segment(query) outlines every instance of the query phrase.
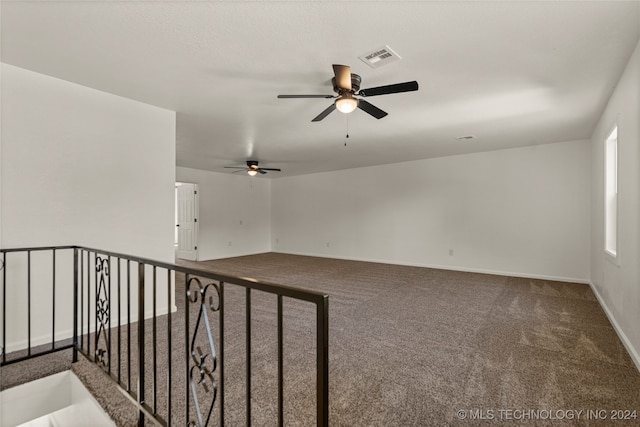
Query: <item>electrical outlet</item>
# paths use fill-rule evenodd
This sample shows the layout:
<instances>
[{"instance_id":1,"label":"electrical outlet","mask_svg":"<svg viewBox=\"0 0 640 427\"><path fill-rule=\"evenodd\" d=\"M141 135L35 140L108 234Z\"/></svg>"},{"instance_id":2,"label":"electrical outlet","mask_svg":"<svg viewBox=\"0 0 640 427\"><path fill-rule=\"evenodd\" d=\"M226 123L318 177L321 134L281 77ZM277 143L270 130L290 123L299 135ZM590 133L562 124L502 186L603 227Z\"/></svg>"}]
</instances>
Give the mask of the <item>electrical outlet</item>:
<instances>
[{"instance_id":1,"label":"electrical outlet","mask_svg":"<svg viewBox=\"0 0 640 427\"><path fill-rule=\"evenodd\" d=\"M453 249L449 249L449 256L453 256L454 254L454 253Z\"/></svg>"},{"instance_id":2,"label":"electrical outlet","mask_svg":"<svg viewBox=\"0 0 640 427\"><path fill-rule=\"evenodd\" d=\"M241 225L243 225L243 220L240 220L239 223Z\"/></svg>"},{"instance_id":3,"label":"electrical outlet","mask_svg":"<svg viewBox=\"0 0 640 427\"><path fill-rule=\"evenodd\" d=\"M330 247L330 242L327 242L326 245L326 247Z\"/></svg>"},{"instance_id":4,"label":"electrical outlet","mask_svg":"<svg viewBox=\"0 0 640 427\"><path fill-rule=\"evenodd\" d=\"M230 240L228 243L229 248L231 245L232 247L232 243Z\"/></svg>"},{"instance_id":5,"label":"electrical outlet","mask_svg":"<svg viewBox=\"0 0 640 427\"><path fill-rule=\"evenodd\" d=\"M275 240L276 245L277 244L279 243L279 239L277 237Z\"/></svg>"}]
</instances>

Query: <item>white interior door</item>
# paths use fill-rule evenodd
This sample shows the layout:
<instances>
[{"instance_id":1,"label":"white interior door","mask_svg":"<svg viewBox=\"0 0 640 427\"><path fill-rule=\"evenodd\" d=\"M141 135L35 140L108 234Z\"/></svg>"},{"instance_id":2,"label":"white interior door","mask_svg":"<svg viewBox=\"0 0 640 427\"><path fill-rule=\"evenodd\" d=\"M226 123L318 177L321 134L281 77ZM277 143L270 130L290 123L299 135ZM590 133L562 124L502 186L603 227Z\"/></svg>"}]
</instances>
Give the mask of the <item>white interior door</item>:
<instances>
[{"instance_id":1,"label":"white interior door","mask_svg":"<svg viewBox=\"0 0 640 427\"><path fill-rule=\"evenodd\" d=\"M178 230L178 243L176 253L177 258L197 261L197 184L181 183L176 184L177 194L177 211L176 226Z\"/></svg>"}]
</instances>

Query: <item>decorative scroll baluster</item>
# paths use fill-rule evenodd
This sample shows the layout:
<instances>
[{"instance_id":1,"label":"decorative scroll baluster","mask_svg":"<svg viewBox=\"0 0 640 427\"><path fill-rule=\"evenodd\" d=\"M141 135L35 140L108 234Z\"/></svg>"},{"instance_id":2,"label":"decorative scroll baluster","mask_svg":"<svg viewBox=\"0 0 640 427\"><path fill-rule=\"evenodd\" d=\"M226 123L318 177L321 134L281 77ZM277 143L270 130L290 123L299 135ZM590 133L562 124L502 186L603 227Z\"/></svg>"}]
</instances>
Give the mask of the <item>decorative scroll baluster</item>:
<instances>
[{"instance_id":1,"label":"decorative scroll baluster","mask_svg":"<svg viewBox=\"0 0 640 427\"><path fill-rule=\"evenodd\" d=\"M189 420L188 427L194 426L203 427L208 425L217 398L218 384L214 377L217 367L217 356L208 312L214 313L219 311L222 304L219 285L213 282L203 286L199 278L193 277L187 281L187 297L190 303L199 303L198 314L195 326L190 338L190 343L189 347L191 358L188 362L189 382L189 387L196 411L197 420ZM210 396L211 401L207 413L203 413L203 406L198 398L197 391L198 385ZM196 338L202 326L206 334L208 348L203 352L202 347L196 344ZM206 296L211 287L215 292L216 305L213 295Z\"/></svg>"},{"instance_id":2,"label":"decorative scroll baluster","mask_svg":"<svg viewBox=\"0 0 640 427\"><path fill-rule=\"evenodd\" d=\"M109 336L107 333L110 323L109 321L110 307L109 295L107 287L107 283L109 276L109 259L97 256L95 266L97 277L96 306L96 315L97 325L96 323L95 353L94 358L95 362L101 365L103 369L109 369L110 347Z\"/></svg>"}]
</instances>

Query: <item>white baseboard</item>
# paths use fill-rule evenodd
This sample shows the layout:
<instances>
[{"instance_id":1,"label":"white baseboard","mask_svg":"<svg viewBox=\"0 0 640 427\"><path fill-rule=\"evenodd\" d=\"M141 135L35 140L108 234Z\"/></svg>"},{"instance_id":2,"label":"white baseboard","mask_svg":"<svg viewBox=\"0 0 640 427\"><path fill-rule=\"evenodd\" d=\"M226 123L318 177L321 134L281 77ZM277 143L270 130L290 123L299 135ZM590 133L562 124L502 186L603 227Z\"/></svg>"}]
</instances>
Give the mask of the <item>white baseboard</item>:
<instances>
[{"instance_id":1,"label":"white baseboard","mask_svg":"<svg viewBox=\"0 0 640 427\"><path fill-rule=\"evenodd\" d=\"M329 258L345 260L377 263L427 268L456 271L485 274L525 278L585 284L590 284L589 279L559 276L555 276L536 274L517 272L461 267L454 266L419 263L410 263L399 261L394 261L356 257L347 257L336 255L318 254L310 253L279 251L272 251L277 253L325 258Z\"/></svg>"},{"instance_id":2,"label":"white baseboard","mask_svg":"<svg viewBox=\"0 0 640 427\"><path fill-rule=\"evenodd\" d=\"M251 251L245 252L245 251L229 253L226 253L222 255L211 257L213 256L199 256L197 261L208 261L221 260L231 258L263 254L268 253L274 251L266 250L260 251Z\"/></svg>"},{"instance_id":3,"label":"white baseboard","mask_svg":"<svg viewBox=\"0 0 640 427\"><path fill-rule=\"evenodd\" d=\"M28 340L26 339L11 342L7 342L6 354L26 349L28 346ZM31 337L31 348L32 348L42 345L51 344L51 334L46 335L42 335ZM55 337L55 342L68 339L73 337L73 328L67 328L69 329L56 330ZM167 308L157 309L156 316L167 315ZM145 319L151 319L153 316L153 311L145 311ZM120 320L121 327L127 324L127 319L124 315ZM91 321L89 325L91 332L95 332L95 321ZM131 316L131 322L137 322L137 316ZM171 311L174 314L177 310L177 306L173 305ZM117 320L112 323L112 328L117 328ZM84 323L83 328L86 327L86 323ZM86 334L86 330L82 331Z\"/></svg>"},{"instance_id":4,"label":"white baseboard","mask_svg":"<svg viewBox=\"0 0 640 427\"><path fill-rule=\"evenodd\" d=\"M7 342L6 354L22 350L27 349L28 345L28 339L24 339L19 341ZM37 347L42 345L51 344L51 335L39 335L31 338L31 348ZM57 330L55 336L55 342L68 339L73 337L73 329L65 329L63 330Z\"/></svg>"},{"instance_id":5,"label":"white baseboard","mask_svg":"<svg viewBox=\"0 0 640 427\"><path fill-rule=\"evenodd\" d=\"M589 284L599 303L609 320L621 341L629 354L635 365L638 371L640 372L640 356L618 323L602 297L595 286L591 281Z\"/></svg>"}]
</instances>

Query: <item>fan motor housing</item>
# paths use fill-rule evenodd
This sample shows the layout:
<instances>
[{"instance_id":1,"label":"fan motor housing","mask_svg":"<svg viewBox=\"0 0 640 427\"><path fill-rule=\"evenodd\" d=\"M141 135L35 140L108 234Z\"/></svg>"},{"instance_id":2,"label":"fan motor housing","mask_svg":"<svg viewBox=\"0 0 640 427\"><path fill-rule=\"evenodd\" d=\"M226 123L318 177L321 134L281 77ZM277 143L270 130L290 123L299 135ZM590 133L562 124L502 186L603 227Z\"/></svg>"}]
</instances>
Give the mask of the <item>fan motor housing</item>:
<instances>
[{"instance_id":1,"label":"fan motor housing","mask_svg":"<svg viewBox=\"0 0 640 427\"><path fill-rule=\"evenodd\" d=\"M359 75L351 73L351 82L352 88L351 93L355 93L355 92L359 91L361 83L361 78ZM336 78L334 76L332 79L333 91L339 94L343 94L340 92L345 92L345 91L338 87L336 82Z\"/></svg>"}]
</instances>

